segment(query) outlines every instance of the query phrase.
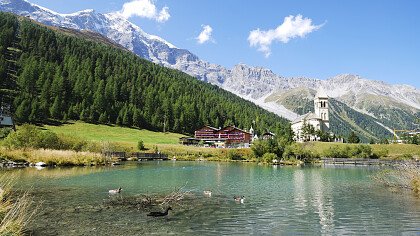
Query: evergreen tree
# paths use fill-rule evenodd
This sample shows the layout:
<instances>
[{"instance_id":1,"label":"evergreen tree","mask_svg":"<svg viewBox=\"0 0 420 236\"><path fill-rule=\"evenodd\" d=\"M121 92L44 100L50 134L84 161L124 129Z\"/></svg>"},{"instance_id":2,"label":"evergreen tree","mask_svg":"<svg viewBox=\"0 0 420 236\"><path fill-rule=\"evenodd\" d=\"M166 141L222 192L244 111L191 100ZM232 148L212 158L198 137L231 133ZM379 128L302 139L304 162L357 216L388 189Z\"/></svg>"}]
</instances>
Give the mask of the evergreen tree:
<instances>
[{"instance_id":1,"label":"evergreen tree","mask_svg":"<svg viewBox=\"0 0 420 236\"><path fill-rule=\"evenodd\" d=\"M135 108L134 110L133 117L133 125L136 127L142 127L142 125L143 121L142 123L141 111L139 109Z\"/></svg>"},{"instance_id":2,"label":"evergreen tree","mask_svg":"<svg viewBox=\"0 0 420 236\"><path fill-rule=\"evenodd\" d=\"M53 105L50 108L50 114L52 118L56 119L60 119L62 118L61 111L61 102L59 96L55 97Z\"/></svg>"},{"instance_id":3,"label":"evergreen tree","mask_svg":"<svg viewBox=\"0 0 420 236\"><path fill-rule=\"evenodd\" d=\"M349 135L347 140L349 144L350 143L358 143L360 142L360 138L355 134L356 133L352 131Z\"/></svg>"},{"instance_id":4,"label":"evergreen tree","mask_svg":"<svg viewBox=\"0 0 420 236\"><path fill-rule=\"evenodd\" d=\"M18 122L24 123L29 122L29 119L31 104L29 100L30 99L24 99L18 106L15 113L15 117Z\"/></svg>"},{"instance_id":5,"label":"evergreen tree","mask_svg":"<svg viewBox=\"0 0 420 236\"><path fill-rule=\"evenodd\" d=\"M106 111L102 113L99 118L99 122L103 124L107 124L108 122L108 116L106 112Z\"/></svg>"}]
</instances>

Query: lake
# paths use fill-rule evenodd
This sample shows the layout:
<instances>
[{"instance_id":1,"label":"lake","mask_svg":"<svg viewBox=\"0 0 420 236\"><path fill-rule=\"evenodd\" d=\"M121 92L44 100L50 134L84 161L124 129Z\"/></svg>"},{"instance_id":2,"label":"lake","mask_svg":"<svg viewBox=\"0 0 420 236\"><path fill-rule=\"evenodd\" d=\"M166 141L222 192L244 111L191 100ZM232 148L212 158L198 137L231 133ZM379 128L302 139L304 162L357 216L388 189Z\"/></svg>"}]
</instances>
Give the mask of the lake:
<instances>
[{"instance_id":1,"label":"lake","mask_svg":"<svg viewBox=\"0 0 420 236\"><path fill-rule=\"evenodd\" d=\"M310 235L420 235L420 200L409 192L392 192L372 180L371 176L379 171L378 167L332 166L286 167L245 163L160 161L132 163L113 167L58 168L38 170L33 167L15 171L22 177L17 187L30 188L36 203L40 208L35 219L29 226L32 235L142 235L146 234L165 235L171 234L176 235ZM108 190L120 187L124 188L121 195L116 197L127 199L138 195L161 196L167 195L179 187L191 193L180 204L172 205L173 210L166 217L154 218L145 215L150 211L159 211L164 208L158 206L144 210L135 206L123 205L114 206L109 204ZM246 198L243 204L234 201L234 195L242 195ZM203 191L208 189L212 191L212 197L204 196Z\"/></svg>"}]
</instances>

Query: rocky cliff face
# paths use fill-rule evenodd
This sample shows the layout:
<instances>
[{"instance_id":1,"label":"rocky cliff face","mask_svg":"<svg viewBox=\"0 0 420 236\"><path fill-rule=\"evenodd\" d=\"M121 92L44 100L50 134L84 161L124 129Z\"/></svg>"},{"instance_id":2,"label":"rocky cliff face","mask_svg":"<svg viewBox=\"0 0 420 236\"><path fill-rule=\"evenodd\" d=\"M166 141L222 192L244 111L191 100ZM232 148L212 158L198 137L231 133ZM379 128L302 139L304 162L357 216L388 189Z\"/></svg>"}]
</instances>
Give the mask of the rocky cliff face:
<instances>
[{"instance_id":1,"label":"rocky cliff face","mask_svg":"<svg viewBox=\"0 0 420 236\"><path fill-rule=\"evenodd\" d=\"M301 77L297 78L286 78L275 74L270 70L265 68L248 66L244 64L239 64L230 69L201 60L195 55L187 50L178 48L158 36L148 34L139 27L128 21L117 12L104 14L89 10L85 10L70 14L60 14L45 8L30 3L24 0L0 0L0 11L5 11L28 17L44 24L81 30L87 30L99 33L119 44L143 58L164 66L180 70L197 78L216 85L235 94L251 101L274 113L289 119L296 118L298 109L290 106L290 102L280 99L274 99L274 97L286 92L301 91L295 88L308 88L314 90L323 88L329 96L360 112L367 114L389 127L413 128L413 122L416 116L420 116L420 91L414 87L406 85L392 85L379 81L373 81L349 74L341 75L325 80L321 80Z\"/></svg>"}]
</instances>

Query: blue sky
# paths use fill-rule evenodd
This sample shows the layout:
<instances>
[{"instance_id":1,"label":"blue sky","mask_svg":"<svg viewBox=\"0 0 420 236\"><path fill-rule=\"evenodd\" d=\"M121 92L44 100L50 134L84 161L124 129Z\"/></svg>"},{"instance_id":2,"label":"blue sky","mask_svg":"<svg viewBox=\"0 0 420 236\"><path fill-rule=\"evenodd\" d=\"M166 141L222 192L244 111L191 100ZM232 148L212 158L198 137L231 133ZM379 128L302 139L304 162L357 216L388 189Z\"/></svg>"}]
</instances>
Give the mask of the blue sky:
<instances>
[{"instance_id":1,"label":"blue sky","mask_svg":"<svg viewBox=\"0 0 420 236\"><path fill-rule=\"evenodd\" d=\"M132 15L129 19L148 33L160 36L180 48L188 49L202 59L231 68L236 64L243 63L253 66L262 66L270 69L277 74L289 77L306 77L322 79L345 73L355 74L371 80L382 80L392 84L404 83L420 88L420 13L420 1L357 0L347 1L312 0L264 1L231 0L227 1L217 0L210 1L184 0L136 0L138 4L126 5L127 16ZM32 2L61 13L70 13L88 8L104 13L122 10L125 3L132 2L128 0L74 0L70 1L58 0L29 0ZM205 29L211 33L211 37L201 37L201 44L198 40L198 36ZM155 9L154 15L150 13L150 9L142 8L145 3L152 4ZM284 23L286 16L293 24L289 27ZM252 30L256 33L253 40L249 40ZM301 21L296 19L301 15Z\"/></svg>"}]
</instances>

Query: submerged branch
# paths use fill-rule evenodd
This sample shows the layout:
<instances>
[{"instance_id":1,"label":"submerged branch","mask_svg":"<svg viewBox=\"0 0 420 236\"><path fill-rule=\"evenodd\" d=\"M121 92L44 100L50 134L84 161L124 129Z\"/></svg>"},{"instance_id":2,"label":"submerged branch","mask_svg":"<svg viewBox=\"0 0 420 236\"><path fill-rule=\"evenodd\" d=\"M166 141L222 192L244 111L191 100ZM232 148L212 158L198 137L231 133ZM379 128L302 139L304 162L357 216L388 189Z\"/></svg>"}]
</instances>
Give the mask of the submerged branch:
<instances>
[{"instance_id":1,"label":"submerged branch","mask_svg":"<svg viewBox=\"0 0 420 236\"><path fill-rule=\"evenodd\" d=\"M191 190L184 190L187 184L187 182L184 186L176 188L175 189L173 192L163 198L161 203L159 204L162 206L172 205L175 204L180 205L181 201L187 196L191 196Z\"/></svg>"},{"instance_id":2,"label":"submerged branch","mask_svg":"<svg viewBox=\"0 0 420 236\"><path fill-rule=\"evenodd\" d=\"M185 186L175 188L174 191L165 196L153 195L155 196L141 194L143 195L126 196L120 195L122 196L112 196L103 203L107 206L118 207L132 207L140 210L156 206L164 207L165 206L176 205L181 206L183 201L188 197L192 198L191 190L185 190Z\"/></svg>"}]
</instances>

